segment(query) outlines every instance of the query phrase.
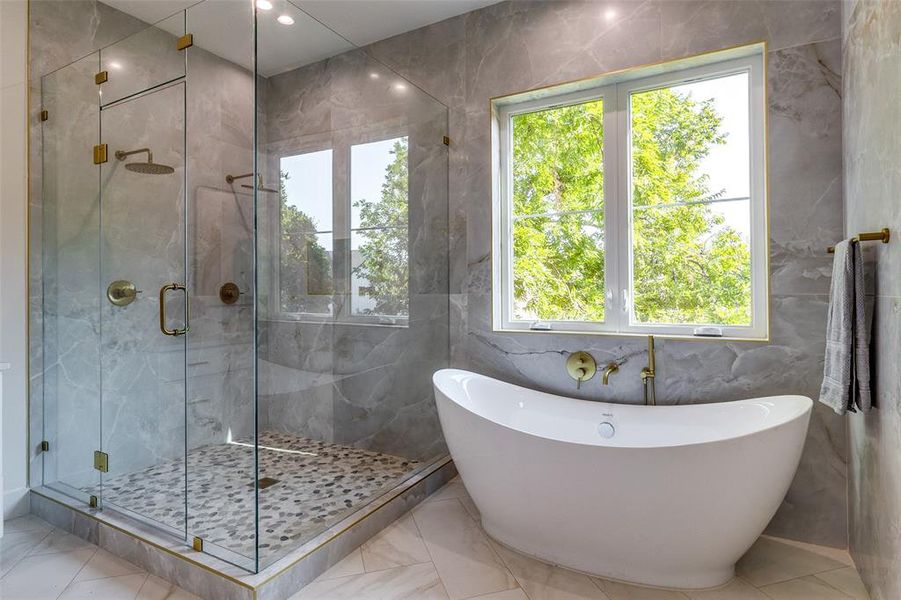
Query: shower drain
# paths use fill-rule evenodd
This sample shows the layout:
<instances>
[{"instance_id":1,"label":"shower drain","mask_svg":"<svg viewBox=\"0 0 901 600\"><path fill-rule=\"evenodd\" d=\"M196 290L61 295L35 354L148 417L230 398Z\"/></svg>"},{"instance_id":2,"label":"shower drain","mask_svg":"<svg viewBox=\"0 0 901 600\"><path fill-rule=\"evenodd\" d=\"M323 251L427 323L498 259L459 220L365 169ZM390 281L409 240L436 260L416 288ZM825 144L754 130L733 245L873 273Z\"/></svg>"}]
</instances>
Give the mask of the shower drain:
<instances>
[{"instance_id":1,"label":"shower drain","mask_svg":"<svg viewBox=\"0 0 901 600\"><path fill-rule=\"evenodd\" d=\"M279 482L279 480L269 477L263 477L258 480L258 485L259 489L265 489ZM252 488L252 483L251 486Z\"/></svg>"}]
</instances>

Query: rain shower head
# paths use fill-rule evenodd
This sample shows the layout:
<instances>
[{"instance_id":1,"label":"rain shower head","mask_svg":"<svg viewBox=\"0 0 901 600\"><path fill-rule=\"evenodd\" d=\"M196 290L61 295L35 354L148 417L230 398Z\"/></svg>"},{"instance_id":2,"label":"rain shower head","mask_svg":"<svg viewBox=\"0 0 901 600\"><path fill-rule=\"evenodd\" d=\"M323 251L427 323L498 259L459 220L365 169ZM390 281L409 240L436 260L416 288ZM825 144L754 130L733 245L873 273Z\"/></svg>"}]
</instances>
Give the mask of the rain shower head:
<instances>
[{"instance_id":1,"label":"rain shower head","mask_svg":"<svg viewBox=\"0 0 901 600\"><path fill-rule=\"evenodd\" d=\"M131 155L147 152L147 162L131 162L125 164L125 168L130 171L143 174L157 175L166 174L170 174L174 172L174 168L170 166L161 164L154 163L152 154L149 148L144 148L127 152L119 150L115 154L116 158L121 161Z\"/></svg>"}]
</instances>

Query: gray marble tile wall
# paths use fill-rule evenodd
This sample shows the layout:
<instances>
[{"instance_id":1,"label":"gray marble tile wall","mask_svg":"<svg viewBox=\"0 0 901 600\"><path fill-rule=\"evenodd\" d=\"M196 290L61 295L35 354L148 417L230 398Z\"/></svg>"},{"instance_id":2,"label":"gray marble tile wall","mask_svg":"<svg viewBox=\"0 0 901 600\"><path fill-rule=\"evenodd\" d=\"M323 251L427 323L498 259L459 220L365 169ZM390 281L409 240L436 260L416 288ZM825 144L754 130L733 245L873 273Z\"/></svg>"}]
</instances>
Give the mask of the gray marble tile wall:
<instances>
[{"instance_id":1,"label":"gray marble tile wall","mask_svg":"<svg viewBox=\"0 0 901 600\"><path fill-rule=\"evenodd\" d=\"M875 407L870 413L850 415L849 489L851 553L873 600L887 600L901 597L901 535L901 441L901 373L897 362L901 351L901 249L895 239L887 245L871 244L868 252L875 263L874 312L871 347ZM844 182L847 235L889 226L894 234L901 227L901 111L898 100L901 89L901 2L859 0L845 4L844 85Z\"/></svg>"},{"instance_id":2,"label":"gray marble tile wall","mask_svg":"<svg viewBox=\"0 0 901 600\"><path fill-rule=\"evenodd\" d=\"M841 121L841 11L839 1L649 0L617 3L515 1L498 4L376 43L366 50L450 107L450 264L452 364L526 386L579 397L620 402L639 402L642 396L638 373L645 363L645 340L491 331L491 201L488 103L492 97L640 65L763 40L768 43L771 331L770 343L661 340L658 346L658 399L667 403L713 402L771 394L798 393L816 397L822 372L826 307L831 261L824 248L842 236ZM847 543L846 508L846 434L843 420L817 406L799 472L768 532L806 541L844 547ZM623 365L606 388L593 381L578 393L563 369L564 357L577 349L590 351L599 362L618 361Z\"/></svg>"},{"instance_id":3,"label":"gray marble tile wall","mask_svg":"<svg viewBox=\"0 0 901 600\"><path fill-rule=\"evenodd\" d=\"M59 480L77 487L97 482L90 466L93 450L100 447L100 413L104 418L104 446L118 472L134 470L183 452L186 437L191 448L253 433L254 420L252 292L251 199L226 183L225 175L249 172L253 164L254 86L250 72L201 49L206 29L200 4L168 20L193 26L196 45L186 54L174 51L174 36L95 1L31 2L31 193L32 441L52 440L51 451L42 456L32 448L32 482ZM104 110L105 138L111 151L147 141L158 161L180 167L175 175L154 178L112 168L118 163L111 155L101 194L94 166L82 167L70 158L97 142L100 122L93 74L104 67L111 72L104 104L189 72L178 102L165 101L165 90ZM186 340L161 337L156 322L156 288L167 279L186 281L193 288L192 331ZM99 300L109 277L134 279L144 291L139 302L122 310ZM92 52L73 65L44 80L45 102L60 98L43 130L38 115L42 101L41 76ZM217 298L220 284L234 280L245 293L240 302L228 307ZM187 166L186 204L168 205L159 198L182 197L182 190L159 190L160 181L179 181ZM73 115L74 78L87 82L82 103L90 113ZM251 49L252 27L249 8L245 26L235 22L232 34ZM98 214L100 197L107 206L102 231ZM152 267L164 263L172 268L164 276ZM105 363L101 407L99 364ZM172 140L157 139L167 129L175 136ZM189 400L185 433L184 395ZM177 408L172 405L172 391L178 396ZM184 248L189 258L185 273Z\"/></svg>"},{"instance_id":4,"label":"gray marble tile wall","mask_svg":"<svg viewBox=\"0 0 901 600\"><path fill-rule=\"evenodd\" d=\"M432 372L449 364L448 317L447 148L441 140L447 133L447 108L359 50L354 50L270 78L266 84L264 161L269 181L278 176L279 157L294 155L311 148L333 148L337 161L345 161L333 169L334 211L337 216L345 207L351 166L341 157L351 145L406 135L409 142L409 168L409 318L406 324L389 325L355 322L340 311L350 300L345 269L350 245L346 232L335 229L333 253L337 318L318 320L279 314L277 302L266 303L261 327L260 426L421 460L432 458L446 452L432 396L430 379ZM259 277L274 287L273 271L278 268L278 214L261 212L265 232L259 242L264 254Z\"/></svg>"}]
</instances>

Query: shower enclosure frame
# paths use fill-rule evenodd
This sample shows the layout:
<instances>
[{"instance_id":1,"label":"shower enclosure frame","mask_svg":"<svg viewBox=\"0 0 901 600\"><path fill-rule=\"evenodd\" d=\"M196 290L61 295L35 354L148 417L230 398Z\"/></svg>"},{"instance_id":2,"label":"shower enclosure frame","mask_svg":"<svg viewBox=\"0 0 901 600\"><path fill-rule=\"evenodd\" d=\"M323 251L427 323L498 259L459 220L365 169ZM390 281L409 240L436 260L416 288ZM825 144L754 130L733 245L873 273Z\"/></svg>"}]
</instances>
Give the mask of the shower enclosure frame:
<instances>
[{"instance_id":1,"label":"shower enclosure frame","mask_svg":"<svg viewBox=\"0 0 901 600\"><path fill-rule=\"evenodd\" d=\"M260 548L260 460L259 456L260 390L260 322L262 317L260 313L262 298L269 297L269 290L261 290L262 283L259 278L261 243L266 243L259 234L258 212L259 192L263 191L260 183L265 166L260 163L261 141L259 136L261 112L259 104L260 100L259 79L257 71L257 11L253 10L252 24L253 68L251 75L253 83L252 168L252 175L253 235L252 319L253 383L252 387L253 405L253 436L252 482L248 482L252 490L251 510L253 514L252 521L254 543L252 556L246 556L223 547L218 547L206 539L192 536L190 526L190 471L188 465L189 444L188 439L189 431L187 417L188 404L187 387L189 380L187 372L188 352L187 336L190 318L189 297L194 275L191 262L192 241L189 236L191 226L188 193L191 169L190 161L191 156L187 140L190 134L190 118L187 107L187 98L190 93L189 45L184 46L184 41L191 33L186 23L189 9L166 18L163 22L182 15L182 33L176 41L182 57L183 73L176 78L150 84L129 94L105 102L98 98L97 105L98 133L96 146L104 146L106 156L96 155L99 163L94 166L101 181L98 185L98 202L102 204L103 193L102 186L104 165L123 167L135 176L143 177L150 174L139 170L128 169L127 164L134 164L144 157L133 156L146 151L147 158L143 168L148 169L147 165L168 165L165 158L154 160L155 148L138 143L114 147L103 140L103 112L112 108L125 106L129 103L155 97L154 95L181 86L183 91L182 116L185 125L182 134L181 212L183 267L181 280L173 279L161 287L159 298L160 333L174 340L181 338L181 348L184 386L181 391L184 411L184 431L182 445L182 454L185 467L184 476L184 503L185 517L183 527L175 527L150 518L138 511L132 510L104 497L103 491L104 479L111 465L116 463L115 454L111 460L108 453L104 452L103 415L103 391L96 400L101 405L98 416L100 435L95 453L94 467L98 472L98 494L91 494L76 486L59 485L54 478L53 470L46 462L53 452L64 450L58 443L59 430L52 431L54 426L49 421L47 401L49 392L44 384L49 367L43 366L31 372L32 379L38 374L41 383L35 396L29 393L30 403L40 402L39 415L35 421L39 427L40 443L32 453L32 462L41 466L28 476L32 486L41 498L47 498L73 509L78 513L92 516L99 522L119 523L115 527L124 528L114 515L106 515L114 520L104 518L104 511L115 511L136 524L129 534L142 539L153 539L153 534L141 534L146 525L164 537L177 538L182 545L238 567L246 573L285 572L301 559L292 559L291 564L286 565L284 552L267 563L262 560ZM378 511L384 516L393 513L396 509L385 510L395 501L400 501L413 495L421 499L416 489L434 488L435 477L440 477L442 481L453 475L452 468L446 453L423 462L416 468L406 473L401 479L367 499L366 503L356 507L338 521L330 525L313 538L307 540L303 546L308 554L312 554L338 539L341 535L357 529L364 520L373 523L380 519L369 519ZM141 283L129 285L127 280L116 279L113 284L124 284L113 291L113 285L105 286L111 279L102 275L102 257L99 263L97 300L105 309L118 310L134 302L147 302L147 298L154 293L153 289L144 289ZM71 66L80 61L96 56L98 68L95 82L97 86L109 80L99 75L104 72L103 52L111 47L159 26L162 21L97 50L82 59L42 76L41 97L44 98L44 77ZM41 307L42 315L39 335L42 347L45 343L45 334L56 325L49 323L45 309L47 305L46 264L48 246L45 239L41 245ZM168 291L185 291L185 298L183 308L184 324L168 327L166 300ZM41 176L40 185L33 188L29 184L30 194L37 194L43 211L47 210L44 196L47 192L47 176ZM48 114L42 106L41 121L32 125L42 131L48 119L58 118L59 114ZM41 140L42 151L39 169L46 168L45 147L46 140ZM178 175L177 167L169 167L174 172L158 173L162 175ZM41 216L40 225L44 229L48 220ZM102 221L98 221L99 234L102 238ZM228 567L212 567L227 573ZM102 337L98 351L102 353ZM42 360L49 354L42 352ZM450 300L445 289L445 300ZM262 586L268 579L259 581ZM293 550L286 553L292 555Z\"/></svg>"}]
</instances>

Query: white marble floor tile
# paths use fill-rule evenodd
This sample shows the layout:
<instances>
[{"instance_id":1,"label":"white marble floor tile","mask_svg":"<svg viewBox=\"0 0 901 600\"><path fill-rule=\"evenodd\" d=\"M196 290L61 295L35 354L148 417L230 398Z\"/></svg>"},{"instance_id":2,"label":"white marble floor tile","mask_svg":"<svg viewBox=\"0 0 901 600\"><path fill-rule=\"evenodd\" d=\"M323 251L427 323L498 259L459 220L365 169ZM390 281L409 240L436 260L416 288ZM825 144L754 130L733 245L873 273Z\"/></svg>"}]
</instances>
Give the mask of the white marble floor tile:
<instances>
[{"instance_id":1,"label":"white marble floor tile","mask_svg":"<svg viewBox=\"0 0 901 600\"><path fill-rule=\"evenodd\" d=\"M7 573L10 569L39 544L48 533L48 531L38 529L14 532L6 532L0 540L0 577Z\"/></svg>"},{"instance_id":2,"label":"white marble floor tile","mask_svg":"<svg viewBox=\"0 0 901 600\"><path fill-rule=\"evenodd\" d=\"M62 552L68 552L74 550L86 548L96 548L94 545L79 537L62 530L53 530L37 545L31 550L30 555L48 554Z\"/></svg>"},{"instance_id":3,"label":"white marble floor tile","mask_svg":"<svg viewBox=\"0 0 901 600\"><path fill-rule=\"evenodd\" d=\"M4 600L33 600L56 599L81 569L94 554L95 548L84 548L73 551L53 553L25 557L8 572L0 581L0 597Z\"/></svg>"},{"instance_id":4,"label":"white marble floor tile","mask_svg":"<svg viewBox=\"0 0 901 600\"><path fill-rule=\"evenodd\" d=\"M450 597L455 600L516 588L516 581L492 548L485 534L456 498L422 504L413 511L413 516L438 571Z\"/></svg>"},{"instance_id":5,"label":"white marble floor tile","mask_svg":"<svg viewBox=\"0 0 901 600\"><path fill-rule=\"evenodd\" d=\"M844 568L830 571L816 575L817 578L823 580L828 584L856 600L870 600L870 597L856 569L852 567L846 567Z\"/></svg>"},{"instance_id":6,"label":"white marble floor tile","mask_svg":"<svg viewBox=\"0 0 901 600\"><path fill-rule=\"evenodd\" d=\"M681 592L654 588L643 587L597 578L592 578L605 593L606 593L610 600L687 600L688 596Z\"/></svg>"},{"instance_id":7,"label":"white marble floor tile","mask_svg":"<svg viewBox=\"0 0 901 600\"><path fill-rule=\"evenodd\" d=\"M361 550L358 548L320 575L315 581L321 581L365 573L365 570Z\"/></svg>"},{"instance_id":8,"label":"white marble floor tile","mask_svg":"<svg viewBox=\"0 0 901 600\"><path fill-rule=\"evenodd\" d=\"M840 568L846 566L841 562L829 557L771 538L760 538L737 564L736 573L754 586L759 587Z\"/></svg>"},{"instance_id":9,"label":"white marble floor tile","mask_svg":"<svg viewBox=\"0 0 901 600\"><path fill-rule=\"evenodd\" d=\"M432 561L427 549L411 514L407 514L393 523L362 546L362 558L365 569L368 572Z\"/></svg>"},{"instance_id":10,"label":"white marble floor tile","mask_svg":"<svg viewBox=\"0 0 901 600\"><path fill-rule=\"evenodd\" d=\"M492 542L493 547L498 553L530 600L609 600L607 595L586 575L550 565L526 556Z\"/></svg>"},{"instance_id":11,"label":"white marble floor tile","mask_svg":"<svg viewBox=\"0 0 901 600\"><path fill-rule=\"evenodd\" d=\"M83 600L92 599L115 600L134 600L147 578L145 573L125 575L81 581L71 583L59 597L59 600Z\"/></svg>"},{"instance_id":12,"label":"white marble floor tile","mask_svg":"<svg viewBox=\"0 0 901 600\"><path fill-rule=\"evenodd\" d=\"M53 527L51 524L33 515L29 515L4 521L4 533L8 533L30 531L42 531L46 533L50 532Z\"/></svg>"},{"instance_id":13,"label":"white marble floor tile","mask_svg":"<svg viewBox=\"0 0 901 600\"><path fill-rule=\"evenodd\" d=\"M140 590L135 600L201 600L199 597L184 590L154 575L149 575Z\"/></svg>"},{"instance_id":14,"label":"white marble floor tile","mask_svg":"<svg viewBox=\"0 0 901 600\"><path fill-rule=\"evenodd\" d=\"M143 569L102 549L98 549L96 553L78 574L75 579L76 582L138 574L144 573Z\"/></svg>"},{"instance_id":15,"label":"white marble floor tile","mask_svg":"<svg viewBox=\"0 0 901 600\"><path fill-rule=\"evenodd\" d=\"M832 587L823 581L813 576L809 576L761 587L761 591L774 600L849 600L849 596Z\"/></svg>"},{"instance_id":16,"label":"white marble floor tile","mask_svg":"<svg viewBox=\"0 0 901 600\"><path fill-rule=\"evenodd\" d=\"M426 563L339 578L315 581L290 598L290 600L447 600L448 596L435 568L431 563Z\"/></svg>"},{"instance_id":17,"label":"white marble floor tile","mask_svg":"<svg viewBox=\"0 0 901 600\"><path fill-rule=\"evenodd\" d=\"M842 549L816 545L799 541L765 535L762 538L776 541L786 545L802 549L840 562L847 566L855 566L849 553L846 549Z\"/></svg>"},{"instance_id":18,"label":"white marble floor tile","mask_svg":"<svg viewBox=\"0 0 901 600\"><path fill-rule=\"evenodd\" d=\"M745 581L739 578L735 578L727 585L714 590L692 591L686 591L685 594L692 600L768 600L767 596Z\"/></svg>"},{"instance_id":19,"label":"white marble floor tile","mask_svg":"<svg viewBox=\"0 0 901 600\"><path fill-rule=\"evenodd\" d=\"M529 598L521 588L520 588L478 596L470 600L530 600Z\"/></svg>"},{"instance_id":20,"label":"white marble floor tile","mask_svg":"<svg viewBox=\"0 0 901 600\"><path fill-rule=\"evenodd\" d=\"M451 498L457 498L475 520L480 521L481 519L480 513L469 494L459 476L457 476L429 497L426 502L445 500Z\"/></svg>"}]
</instances>

